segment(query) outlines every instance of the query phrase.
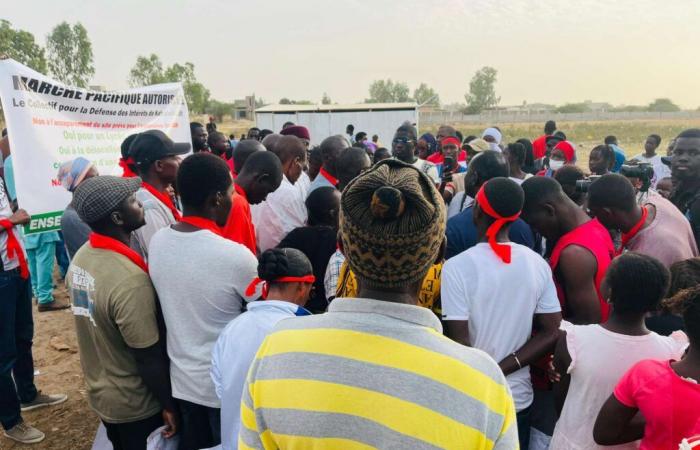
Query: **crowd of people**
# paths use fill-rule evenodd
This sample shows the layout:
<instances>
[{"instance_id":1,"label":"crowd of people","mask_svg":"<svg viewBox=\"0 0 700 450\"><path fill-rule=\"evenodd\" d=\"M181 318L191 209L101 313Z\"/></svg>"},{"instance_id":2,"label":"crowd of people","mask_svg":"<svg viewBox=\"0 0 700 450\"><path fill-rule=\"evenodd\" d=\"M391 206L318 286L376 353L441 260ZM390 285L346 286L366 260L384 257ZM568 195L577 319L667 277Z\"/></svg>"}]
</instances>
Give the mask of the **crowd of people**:
<instances>
[{"instance_id":1,"label":"crowd of people","mask_svg":"<svg viewBox=\"0 0 700 450\"><path fill-rule=\"evenodd\" d=\"M692 448L700 439L700 260L696 241L700 236L700 129L688 129L669 141L665 155L657 153L663 138L650 134L641 153L629 159L614 136L607 136L590 153L587 172L579 168L576 145L550 120L541 136L506 142L498 126L466 138L451 125L419 136L413 123L399 124L388 148L351 126L313 146L309 128L289 122L278 132L253 128L239 139L219 132L212 120L209 124L191 123L191 143L174 142L160 130L129 135L121 145L122 176L100 175L91 161L81 157L61 165L57 178L73 197L63 216L61 232L23 236L21 227L30 217L16 202L11 152L6 136L1 142L4 171L0 191L0 420L6 437L22 443L40 442L46 436L21 418L21 412L66 402L66 394L42 394L34 385L32 297L41 313L72 308L87 396L114 450L146 449L146 438L157 430L180 449L366 448L591 449L614 445L618 448L667 449ZM52 297L54 263L69 290L69 305Z\"/></svg>"}]
</instances>

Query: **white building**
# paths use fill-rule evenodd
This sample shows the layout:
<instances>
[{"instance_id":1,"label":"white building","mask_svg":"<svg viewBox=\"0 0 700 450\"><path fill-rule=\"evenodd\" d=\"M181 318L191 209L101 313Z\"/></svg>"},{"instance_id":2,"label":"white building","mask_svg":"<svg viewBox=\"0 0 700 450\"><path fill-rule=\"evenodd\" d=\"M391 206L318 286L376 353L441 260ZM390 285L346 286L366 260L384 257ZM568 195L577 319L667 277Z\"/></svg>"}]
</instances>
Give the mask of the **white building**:
<instances>
[{"instance_id":1,"label":"white building","mask_svg":"<svg viewBox=\"0 0 700 450\"><path fill-rule=\"evenodd\" d=\"M352 124L354 128L354 133L366 132L369 139L376 133L379 137L379 142L389 148L394 134L397 128L406 121L418 125L418 112L416 103L369 103L365 104L327 105L269 105L256 110L256 126L261 129L269 129L277 133L281 130L284 123L289 122L307 127L311 136L311 143L317 145L328 136L340 134L345 135L347 125Z\"/></svg>"}]
</instances>

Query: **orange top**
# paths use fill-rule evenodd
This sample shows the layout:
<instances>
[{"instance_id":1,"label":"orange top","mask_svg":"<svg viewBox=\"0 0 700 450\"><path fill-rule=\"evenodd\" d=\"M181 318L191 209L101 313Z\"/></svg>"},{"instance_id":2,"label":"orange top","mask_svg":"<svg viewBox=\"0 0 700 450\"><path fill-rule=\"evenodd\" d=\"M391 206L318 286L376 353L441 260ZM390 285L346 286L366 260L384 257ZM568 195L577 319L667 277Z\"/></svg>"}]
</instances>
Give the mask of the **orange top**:
<instances>
[{"instance_id":1,"label":"orange top","mask_svg":"<svg viewBox=\"0 0 700 450\"><path fill-rule=\"evenodd\" d=\"M232 205L230 213L223 231L224 237L245 246L256 256L256 238L255 229L251 215L250 206L245 191L238 185L234 183L235 190L232 196Z\"/></svg>"}]
</instances>

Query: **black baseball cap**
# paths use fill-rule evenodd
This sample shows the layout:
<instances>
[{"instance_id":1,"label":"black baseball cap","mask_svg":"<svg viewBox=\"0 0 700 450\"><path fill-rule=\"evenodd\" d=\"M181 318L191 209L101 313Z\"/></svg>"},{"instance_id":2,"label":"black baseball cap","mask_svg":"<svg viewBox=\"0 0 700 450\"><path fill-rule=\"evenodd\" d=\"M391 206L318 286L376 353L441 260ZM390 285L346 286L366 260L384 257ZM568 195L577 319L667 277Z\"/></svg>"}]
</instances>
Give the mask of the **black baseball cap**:
<instances>
[{"instance_id":1,"label":"black baseball cap","mask_svg":"<svg viewBox=\"0 0 700 450\"><path fill-rule=\"evenodd\" d=\"M159 130L150 130L139 134L134 138L129 148L129 154L134 160L136 164L140 164L159 160L168 156L181 155L188 153L191 149L190 142L176 143L163 132Z\"/></svg>"}]
</instances>

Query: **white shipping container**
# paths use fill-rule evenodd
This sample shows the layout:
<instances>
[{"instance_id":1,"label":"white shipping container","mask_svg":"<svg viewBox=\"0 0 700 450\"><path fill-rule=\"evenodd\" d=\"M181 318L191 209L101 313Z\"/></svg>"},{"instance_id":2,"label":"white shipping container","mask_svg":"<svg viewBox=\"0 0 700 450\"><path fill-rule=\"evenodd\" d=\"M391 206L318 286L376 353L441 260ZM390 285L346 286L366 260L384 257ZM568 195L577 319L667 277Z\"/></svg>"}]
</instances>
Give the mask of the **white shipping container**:
<instances>
[{"instance_id":1,"label":"white shipping container","mask_svg":"<svg viewBox=\"0 0 700 450\"><path fill-rule=\"evenodd\" d=\"M346 126L350 124L354 125L354 133L366 132L369 140L376 133L379 137L379 143L383 146L390 149L394 133L399 126L406 121L418 125L418 118L417 105L413 103L377 103L375 104L328 105L269 105L256 110L256 126L261 129L269 129L277 133L281 131L283 124L290 121L298 125L306 126L309 130L312 145L319 145L326 137L339 134L345 136Z\"/></svg>"}]
</instances>

